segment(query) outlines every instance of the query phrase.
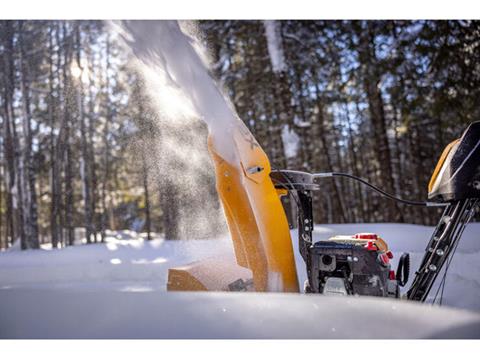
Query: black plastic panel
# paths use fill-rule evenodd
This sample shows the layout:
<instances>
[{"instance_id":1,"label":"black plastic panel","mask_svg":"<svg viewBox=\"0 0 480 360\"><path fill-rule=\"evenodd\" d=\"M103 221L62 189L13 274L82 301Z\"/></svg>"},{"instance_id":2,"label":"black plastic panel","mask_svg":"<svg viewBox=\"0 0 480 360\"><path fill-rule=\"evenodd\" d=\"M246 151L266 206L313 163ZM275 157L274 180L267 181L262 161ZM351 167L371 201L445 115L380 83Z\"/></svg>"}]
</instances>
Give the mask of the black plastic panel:
<instances>
[{"instance_id":1,"label":"black plastic panel","mask_svg":"<svg viewBox=\"0 0 480 360\"><path fill-rule=\"evenodd\" d=\"M480 198L480 122L474 122L465 131L459 143L453 147L446 159L439 173L431 191L428 195L429 199L445 201L460 200L471 198Z\"/></svg>"}]
</instances>

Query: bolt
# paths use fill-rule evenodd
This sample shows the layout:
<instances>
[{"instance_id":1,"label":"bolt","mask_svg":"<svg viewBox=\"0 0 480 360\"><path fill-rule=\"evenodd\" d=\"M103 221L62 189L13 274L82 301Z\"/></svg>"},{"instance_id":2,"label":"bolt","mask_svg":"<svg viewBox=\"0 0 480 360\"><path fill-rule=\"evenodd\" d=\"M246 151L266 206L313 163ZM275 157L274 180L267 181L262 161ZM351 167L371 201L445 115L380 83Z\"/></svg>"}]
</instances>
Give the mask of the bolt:
<instances>
[{"instance_id":1,"label":"bolt","mask_svg":"<svg viewBox=\"0 0 480 360\"><path fill-rule=\"evenodd\" d=\"M438 268L434 265L432 263L429 267L429 270L432 271L436 271L437 269Z\"/></svg>"},{"instance_id":2,"label":"bolt","mask_svg":"<svg viewBox=\"0 0 480 360\"><path fill-rule=\"evenodd\" d=\"M254 166L254 167L247 169L247 172L251 174L253 174L263 171L264 168L259 166Z\"/></svg>"},{"instance_id":3,"label":"bolt","mask_svg":"<svg viewBox=\"0 0 480 360\"><path fill-rule=\"evenodd\" d=\"M473 187L477 190L480 190L480 182L479 180L475 180L473 183Z\"/></svg>"},{"instance_id":4,"label":"bolt","mask_svg":"<svg viewBox=\"0 0 480 360\"><path fill-rule=\"evenodd\" d=\"M443 256L444 255L444 251L441 249L437 249L436 254L439 256Z\"/></svg>"}]
</instances>

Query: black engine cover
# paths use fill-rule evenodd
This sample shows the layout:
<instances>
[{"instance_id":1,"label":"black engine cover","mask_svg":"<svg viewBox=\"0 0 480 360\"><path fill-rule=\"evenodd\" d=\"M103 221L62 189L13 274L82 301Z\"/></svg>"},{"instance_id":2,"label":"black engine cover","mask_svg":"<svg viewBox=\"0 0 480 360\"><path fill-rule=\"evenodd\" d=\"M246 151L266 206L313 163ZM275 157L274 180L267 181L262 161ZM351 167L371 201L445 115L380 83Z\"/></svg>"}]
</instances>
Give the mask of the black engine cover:
<instances>
[{"instance_id":1,"label":"black engine cover","mask_svg":"<svg viewBox=\"0 0 480 360\"><path fill-rule=\"evenodd\" d=\"M389 294L389 289L388 284L390 267L380 263L378 260L378 252L367 250L364 246L357 244L329 241L318 241L309 249L309 253L311 265L311 272L310 291L317 293L324 293L324 287L328 278L334 277L345 279L346 290L348 295L389 296L395 296L395 294Z\"/></svg>"}]
</instances>

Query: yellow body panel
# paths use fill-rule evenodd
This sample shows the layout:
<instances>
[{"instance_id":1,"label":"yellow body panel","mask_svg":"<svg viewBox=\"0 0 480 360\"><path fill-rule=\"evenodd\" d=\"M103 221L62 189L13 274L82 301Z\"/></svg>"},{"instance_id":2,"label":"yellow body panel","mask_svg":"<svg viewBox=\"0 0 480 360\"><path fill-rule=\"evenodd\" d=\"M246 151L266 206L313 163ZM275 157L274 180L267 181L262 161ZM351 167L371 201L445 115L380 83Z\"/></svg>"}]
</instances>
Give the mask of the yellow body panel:
<instances>
[{"instance_id":1,"label":"yellow body panel","mask_svg":"<svg viewBox=\"0 0 480 360\"><path fill-rule=\"evenodd\" d=\"M215 258L207 259L171 269L169 269L167 287L167 291L228 291L230 286L240 279L244 282L246 282L253 277L251 271L236 264L234 259L231 259L227 254L220 258Z\"/></svg>"},{"instance_id":2,"label":"yellow body panel","mask_svg":"<svg viewBox=\"0 0 480 360\"><path fill-rule=\"evenodd\" d=\"M292 244L288 222L278 194L269 176L271 170L268 158L253 136L243 124L239 123L233 134L234 144L238 158L238 164L228 164L216 151L211 140L209 143L209 148L215 163L216 172L217 190L223 205L233 243L238 264L250 268L253 274L254 284L256 291L275 291L298 292L299 290Z\"/></svg>"},{"instance_id":3,"label":"yellow body panel","mask_svg":"<svg viewBox=\"0 0 480 360\"><path fill-rule=\"evenodd\" d=\"M218 275L228 270L229 274L228 282L245 276L245 270L251 270L255 291L271 291L298 292L299 288L289 226L280 198L285 192L277 192L269 176L271 169L268 158L253 136L240 120L232 132L232 141L231 145L235 155L234 163L227 162L215 148L213 139L209 138L208 147L215 166L217 191L223 206L234 249L236 261L212 266L203 262L191 264L187 266L169 269L167 290L225 290L225 281Z\"/></svg>"},{"instance_id":4,"label":"yellow body panel","mask_svg":"<svg viewBox=\"0 0 480 360\"><path fill-rule=\"evenodd\" d=\"M385 251L385 252L389 250L388 245L381 237L378 237L375 243L380 251Z\"/></svg>"},{"instance_id":5,"label":"yellow body panel","mask_svg":"<svg viewBox=\"0 0 480 360\"><path fill-rule=\"evenodd\" d=\"M428 185L428 193L432 192L433 188L434 185L440 171L441 170L446 158L452 149L456 144L460 142L460 139L458 139L453 141L447 145L442 153L440 158L435 168Z\"/></svg>"},{"instance_id":6,"label":"yellow body panel","mask_svg":"<svg viewBox=\"0 0 480 360\"><path fill-rule=\"evenodd\" d=\"M251 269L253 274L254 286L257 291L266 291L268 278L268 269L266 256L261 243L261 239L248 196L243 186L242 180L243 176L239 169L231 165L222 158L214 151L209 143L210 152L215 164L216 176L217 182L216 187L223 206L230 234L232 239L237 262L241 266Z\"/></svg>"}]
</instances>

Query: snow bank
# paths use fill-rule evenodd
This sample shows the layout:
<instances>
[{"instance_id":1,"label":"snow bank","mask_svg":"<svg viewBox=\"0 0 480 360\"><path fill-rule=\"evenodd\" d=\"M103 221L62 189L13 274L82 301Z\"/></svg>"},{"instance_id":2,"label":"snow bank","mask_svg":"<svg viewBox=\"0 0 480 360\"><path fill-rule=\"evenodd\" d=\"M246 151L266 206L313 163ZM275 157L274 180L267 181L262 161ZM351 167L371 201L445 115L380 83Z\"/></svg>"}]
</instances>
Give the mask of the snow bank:
<instances>
[{"instance_id":1,"label":"snow bank","mask_svg":"<svg viewBox=\"0 0 480 360\"><path fill-rule=\"evenodd\" d=\"M95 244L71 247L63 249L51 249L20 251L15 249L0 253L0 289L33 287L38 288L106 288L127 291L138 289L165 290L167 272L168 268L198 260L227 253L233 256L231 240L227 238L204 240L176 241L166 241L157 236L151 241L146 240L145 235L126 230L120 232L110 233L105 244ZM480 223L471 223L466 229L448 273L444 295L444 305L466 309L480 311L480 242L477 234L480 233ZM404 289L408 288L420 263L425 247L432 232L432 227L404 224L335 224L333 225L316 225L314 233L314 241L341 234L353 234L359 232L375 232L384 238L388 243L395 256L392 262L394 270L401 253L408 251L411 255L412 268L409 284ZM292 236L300 285L306 280L305 264L299 254L296 230L293 230ZM432 296L436 289L434 285Z\"/></svg>"},{"instance_id":2,"label":"snow bank","mask_svg":"<svg viewBox=\"0 0 480 360\"><path fill-rule=\"evenodd\" d=\"M480 337L480 314L452 309L448 306L480 311L480 261L479 224L468 224L447 278L443 307L386 299L362 298L331 298L315 295L277 294L185 293L165 293L166 276L168 268L200 259L233 252L229 239L166 241L157 236L151 241L145 240L144 235L129 231L111 233L105 244L80 245L63 249L9 250L0 254L0 337L65 338L315 338L405 338L428 337ZM317 225L314 234L315 241L339 234L353 234L357 232L375 232L387 240L397 260L403 251L409 251L413 257L412 270L417 267L433 228L406 224L343 224L339 225ZM306 278L303 262L295 249L300 282ZM293 245L297 248L296 233L292 230Z\"/></svg>"},{"instance_id":3,"label":"snow bank","mask_svg":"<svg viewBox=\"0 0 480 360\"><path fill-rule=\"evenodd\" d=\"M371 298L347 298L286 294L224 293L165 293L157 292L121 293L107 290L80 292L72 291L18 290L10 291L0 290L0 338L358 338L365 339L402 338L480 338L480 315L463 311L426 306L408 302Z\"/></svg>"},{"instance_id":4,"label":"snow bank","mask_svg":"<svg viewBox=\"0 0 480 360\"><path fill-rule=\"evenodd\" d=\"M166 241L157 236L151 241L146 240L146 235L127 230L115 232L110 232L106 239L106 243L85 245L56 249L44 245L42 250L19 251L14 248L0 254L0 289L25 288L66 288L70 289L107 288L123 291L166 290L166 277L168 268L221 254L229 253L233 257L233 250L228 238L207 240L175 241Z\"/></svg>"}]
</instances>

